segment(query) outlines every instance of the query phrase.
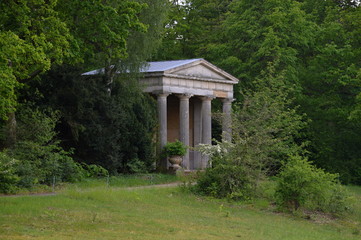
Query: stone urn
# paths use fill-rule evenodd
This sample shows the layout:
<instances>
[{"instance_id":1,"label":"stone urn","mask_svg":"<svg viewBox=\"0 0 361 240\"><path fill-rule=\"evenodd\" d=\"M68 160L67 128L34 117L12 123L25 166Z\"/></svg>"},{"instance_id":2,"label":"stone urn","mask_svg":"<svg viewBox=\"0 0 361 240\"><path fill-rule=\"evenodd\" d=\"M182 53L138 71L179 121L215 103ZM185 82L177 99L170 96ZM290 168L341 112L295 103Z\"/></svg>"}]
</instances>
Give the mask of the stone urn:
<instances>
[{"instance_id":1,"label":"stone urn","mask_svg":"<svg viewBox=\"0 0 361 240\"><path fill-rule=\"evenodd\" d=\"M172 165L170 167L171 169L176 170L180 168L181 167L180 164L181 164L183 159L182 156L176 155L172 156L171 155L168 159L168 160Z\"/></svg>"},{"instance_id":2,"label":"stone urn","mask_svg":"<svg viewBox=\"0 0 361 240\"><path fill-rule=\"evenodd\" d=\"M168 161L172 164L169 168L169 169L172 173L176 173L177 170L181 168L180 164L181 164L183 159L181 158L186 154L187 150L187 146L178 140L174 141L176 142L169 142L164 146L163 151L164 156L168 157Z\"/></svg>"}]
</instances>

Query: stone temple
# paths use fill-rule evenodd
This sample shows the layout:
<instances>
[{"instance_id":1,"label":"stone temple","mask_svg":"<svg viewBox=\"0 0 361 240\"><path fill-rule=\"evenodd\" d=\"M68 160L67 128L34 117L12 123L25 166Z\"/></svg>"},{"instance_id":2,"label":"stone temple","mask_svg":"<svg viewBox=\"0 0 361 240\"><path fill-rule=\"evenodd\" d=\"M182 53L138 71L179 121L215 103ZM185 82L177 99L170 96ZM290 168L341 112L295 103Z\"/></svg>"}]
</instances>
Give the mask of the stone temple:
<instances>
[{"instance_id":1,"label":"stone temple","mask_svg":"<svg viewBox=\"0 0 361 240\"><path fill-rule=\"evenodd\" d=\"M230 120L231 106L233 99L233 86L238 83L238 79L203 59L189 59L185 60L181 60L150 62L142 69L143 77L140 81L144 87L144 91L155 96L157 100L159 125L159 143L161 148L168 142L172 142L178 139L187 146L194 147L201 143L207 144L211 144L212 137L211 132L212 121L211 114L211 101L216 98L221 99L223 106L223 111L224 115L222 125L223 137L226 141L230 139ZM208 158L195 151L191 148L184 157L182 165L185 170L192 170L203 169L208 166ZM169 167L169 164L165 158L160 163L159 169L165 169ZM95 70L82 75L91 75L99 73L99 70Z\"/></svg>"},{"instance_id":2,"label":"stone temple","mask_svg":"<svg viewBox=\"0 0 361 240\"><path fill-rule=\"evenodd\" d=\"M159 134L160 146L163 147L167 142L171 142L178 139L185 144L192 147L196 146L201 143L210 144L212 139L211 132L211 101L216 98L220 98L223 103L223 111L225 118L222 129L226 139L230 137L230 130L228 126L227 115L229 116L231 111L231 104L233 100L233 85L238 83L238 79L215 66L203 59L191 59L187 60L178 60L172 61L150 62L144 70L144 78L140 81L145 87L144 91L157 96L159 125ZM182 166L187 170L202 169L208 165L208 158L195 151L189 150L183 160ZM164 160L161 167L166 168L168 163Z\"/></svg>"}]
</instances>

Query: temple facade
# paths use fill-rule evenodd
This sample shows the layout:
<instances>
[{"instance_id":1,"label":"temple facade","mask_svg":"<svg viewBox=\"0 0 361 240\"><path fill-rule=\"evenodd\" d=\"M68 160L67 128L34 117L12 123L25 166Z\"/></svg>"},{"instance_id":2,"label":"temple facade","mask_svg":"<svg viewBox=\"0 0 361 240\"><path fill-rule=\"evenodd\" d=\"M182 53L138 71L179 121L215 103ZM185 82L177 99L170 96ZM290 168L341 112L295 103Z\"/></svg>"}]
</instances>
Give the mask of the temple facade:
<instances>
[{"instance_id":1,"label":"temple facade","mask_svg":"<svg viewBox=\"0 0 361 240\"><path fill-rule=\"evenodd\" d=\"M222 100L224 117L223 118L222 129L224 139L229 140L231 136L230 121L231 106L233 99L233 86L238 83L238 79L229 74L203 59L190 59L186 60L181 60L154 62L149 62L147 66L142 70L144 77L140 80L144 87L144 91L156 96L157 101L159 124L159 144L161 149L168 142L172 142L178 139L187 146L194 147L201 143L207 144L211 144L212 136L212 127L211 104L212 100L219 98ZM187 170L205 169L208 165L208 157L201 154L191 148L186 154L183 159L182 167ZM160 169L166 169L170 166L165 158L160 164Z\"/></svg>"}]
</instances>

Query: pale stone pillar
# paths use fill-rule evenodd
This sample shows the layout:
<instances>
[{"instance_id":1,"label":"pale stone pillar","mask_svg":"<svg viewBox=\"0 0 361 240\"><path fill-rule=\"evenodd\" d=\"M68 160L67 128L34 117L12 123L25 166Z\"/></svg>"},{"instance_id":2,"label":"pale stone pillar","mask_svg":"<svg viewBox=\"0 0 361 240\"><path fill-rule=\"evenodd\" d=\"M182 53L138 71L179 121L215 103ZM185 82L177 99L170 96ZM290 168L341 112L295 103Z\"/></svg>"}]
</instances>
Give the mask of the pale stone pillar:
<instances>
[{"instance_id":1,"label":"pale stone pillar","mask_svg":"<svg viewBox=\"0 0 361 240\"><path fill-rule=\"evenodd\" d=\"M180 100L180 115L179 113L180 119L180 128L179 126L180 134L180 141L184 144L189 147L189 100L191 96L192 95L186 94L181 94L183 95L178 95L178 96ZM184 169L189 169L190 165L189 158L189 149L187 149L187 151L183 158L183 165Z\"/></svg>"},{"instance_id":2,"label":"pale stone pillar","mask_svg":"<svg viewBox=\"0 0 361 240\"><path fill-rule=\"evenodd\" d=\"M225 98L227 99L222 99L223 107L222 127L222 139L226 141L231 141L232 139L232 127L231 129L232 121L231 117L232 107L232 101L233 103L234 99L229 99Z\"/></svg>"},{"instance_id":3,"label":"pale stone pillar","mask_svg":"<svg viewBox=\"0 0 361 240\"><path fill-rule=\"evenodd\" d=\"M202 143L205 144L211 144L212 138L212 134L211 115L211 100L215 97L211 97L210 96L206 97L201 97L202 103ZM207 156L202 156L201 168L203 169L207 167L208 165L209 157Z\"/></svg>"},{"instance_id":4,"label":"pale stone pillar","mask_svg":"<svg viewBox=\"0 0 361 240\"><path fill-rule=\"evenodd\" d=\"M167 142L167 99L168 93L162 93L157 95L158 110L159 130L160 150L161 151ZM161 159L160 166L159 166L162 170L166 170L167 168L168 162L167 164L167 159Z\"/></svg>"},{"instance_id":5,"label":"pale stone pillar","mask_svg":"<svg viewBox=\"0 0 361 240\"><path fill-rule=\"evenodd\" d=\"M193 123L194 131L193 130L194 138L193 136L194 146L196 146L203 142L202 141L202 103L197 97L194 102L194 119ZM202 157L200 152L198 151L194 151L193 162L193 169L201 169L201 161Z\"/></svg>"}]
</instances>

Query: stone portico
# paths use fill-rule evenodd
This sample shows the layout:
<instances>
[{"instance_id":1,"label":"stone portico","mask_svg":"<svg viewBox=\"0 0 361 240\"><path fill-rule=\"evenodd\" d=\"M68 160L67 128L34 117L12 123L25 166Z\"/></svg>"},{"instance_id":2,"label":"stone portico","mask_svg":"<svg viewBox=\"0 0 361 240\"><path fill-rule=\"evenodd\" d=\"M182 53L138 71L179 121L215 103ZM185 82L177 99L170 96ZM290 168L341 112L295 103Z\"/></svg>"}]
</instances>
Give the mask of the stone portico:
<instances>
[{"instance_id":1,"label":"stone portico","mask_svg":"<svg viewBox=\"0 0 361 240\"><path fill-rule=\"evenodd\" d=\"M229 126L230 122L231 104L233 100L233 85L238 83L238 79L215 66L203 59L191 59L187 60L181 60L154 62L149 62L147 67L143 68L144 78L140 80L145 87L144 91L154 95L157 99L159 124L159 139L161 148L168 142L172 142L178 139L186 145L194 147L201 143L210 144L212 139L211 101L216 98L222 99L224 117L222 125L223 138L229 140L231 136ZM183 168L187 170L204 169L208 164L208 158L195 151L189 150L183 159ZM168 169L169 163L164 159L160 164L160 169Z\"/></svg>"}]
</instances>

